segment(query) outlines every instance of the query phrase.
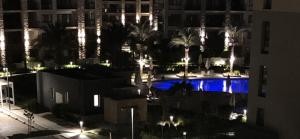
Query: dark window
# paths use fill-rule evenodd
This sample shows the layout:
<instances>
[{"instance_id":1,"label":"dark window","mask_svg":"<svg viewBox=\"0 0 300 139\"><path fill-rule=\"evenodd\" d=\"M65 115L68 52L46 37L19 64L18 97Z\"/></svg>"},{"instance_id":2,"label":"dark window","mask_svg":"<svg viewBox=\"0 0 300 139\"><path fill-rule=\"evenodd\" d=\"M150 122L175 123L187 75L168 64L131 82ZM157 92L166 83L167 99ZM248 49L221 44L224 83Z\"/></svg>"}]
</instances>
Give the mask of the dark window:
<instances>
[{"instance_id":1,"label":"dark window","mask_svg":"<svg viewBox=\"0 0 300 139\"><path fill-rule=\"evenodd\" d=\"M264 0L263 9L271 9L272 7L272 0Z\"/></svg>"},{"instance_id":2,"label":"dark window","mask_svg":"<svg viewBox=\"0 0 300 139\"><path fill-rule=\"evenodd\" d=\"M125 12L128 13L135 13L136 12L136 8L135 4L126 4L125 7Z\"/></svg>"},{"instance_id":3,"label":"dark window","mask_svg":"<svg viewBox=\"0 0 300 139\"><path fill-rule=\"evenodd\" d=\"M31 12L27 14L29 15L28 16L29 20L28 19L29 23L29 28L35 28L39 27L39 21L37 19L37 13L35 12Z\"/></svg>"},{"instance_id":4,"label":"dark window","mask_svg":"<svg viewBox=\"0 0 300 139\"><path fill-rule=\"evenodd\" d=\"M38 9L38 4L36 0L29 0L27 1L28 5L28 9L30 10L34 10Z\"/></svg>"},{"instance_id":5,"label":"dark window","mask_svg":"<svg viewBox=\"0 0 300 139\"><path fill-rule=\"evenodd\" d=\"M185 9L188 10L201 10L201 0L187 0L186 2Z\"/></svg>"},{"instance_id":6,"label":"dark window","mask_svg":"<svg viewBox=\"0 0 300 139\"><path fill-rule=\"evenodd\" d=\"M181 24L181 15L179 14L171 14L168 18L168 26L180 26Z\"/></svg>"},{"instance_id":7,"label":"dark window","mask_svg":"<svg viewBox=\"0 0 300 139\"><path fill-rule=\"evenodd\" d=\"M85 25L88 26L94 26L95 24L95 16L93 12L86 12L85 15Z\"/></svg>"},{"instance_id":8,"label":"dark window","mask_svg":"<svg viewBox=\"0 0 300 139\"><path fill-rule=\"evenodd\" d=\"M88 9L94 9L95 7L95 0L85 0L85 8Z\"/></svg>"},{"instance_id":9,"label":"dark window","mask_svg":"<svg viewBox=\"0 0 300 139\"><path fill-rule=\"evenodd\" d=\"M243 0L231 0L231 10L236 11L242 11L246 9L245 6L245 1Z\"/></svg>"},{"instance_id":10,"label":"dark window","mask_svg":"<svg viewBox=\"0 0 300 139\"><path fill-rule=\"evenodd\" d=\"M197 15L188 15L186 16L185 25L188 27L199 27L200 25L200 17Z\"/></svg>"},{"instance_id":11,"label":"dark window","mask_svg":"<svg viewBox=\"0 0 300 139\"><path fill-rule=\"evenodd\" d=\"M78 1L70 0L57 0L57 9L74 9L78 8L76 7L77 3L76 2Z\"/></svg>"},{"instance_id":12,"label":"dark window","mask_svg":"<svg viewBox=\"0 0 300 139\"><path fill-rule=\"evenodd\" d=\"M52 9L52 0L41 0L41 8L44 9Z\"/></svg>"},{"instance_id":13,"label":"dark window","mask_svg":"<svg viewBox=\"0 0 300 139\"><path fill-rule=\"evenodd\" d=\"M270 40L270 22L266 21L265 20L262 24L262 40L261 49L261 53L266 54L269 52Z\"/></svg>"},{"instance_id":14,"label":"dark window","mask_svg":"<svg viewBox=\"0 0 300 139\"><path fill-rule=\"evenodd\" d=\"M59 23L64 26L71 26L72 22L72 14L58 14L57 17L58 24Z\"/></svg>"},{"instance_id":15,"label":"dark window","mask_svg":"<svg viewBox=\"0 0 300 139\"><path fill-rule=\"evenodd\" d=\"M144 13L148 13L149 11L149 5L147 4L142 4L141 7L141 12Z\"/></svg>"},{"instance_id":16,"label":"dark window","mask_svg":"<svg viewBox=\"0 0 300 139\"><path fill-rule=\"evenodd\" d=\"M226 0L207 0L206 3L206 9L209 10L218 10L222 11L226 9Z\"/></svg>"},{"instance_id":17,"label":"dark window","mask_svg":"<svg viewBox=\"0 0 300 139\"><path fill-rule=\"evenodd\" d=\"M23 35L22 31L18 31L14 32L5 32L5 41L7 52L6 50L7 58L7 63L19 63L23 61L24 57L24 48L23 39Z\"/></svg>"},{"instance_id":18,"label":"dark window","mask_svg":"<svg viewBox=\"0 0 300 139\"><path fill-rule=\"evenodd\" d=\"M263 108L259 108L257 109L256 118L256 124L259 126L264 126L264 109Z\"/></svg>"},{"instance_id":19,"label":"dark window","mask_svg":"<svg viewBox=\"0 0 300 139\"><path fill-rule=\"evenodd\" d=\"M21 15L20 13L5 13L4 16L4 25L5 29L20 29L22 28Z\"/></svg>"},{"instance_id":20,"label":"dark window","mask_svg":"<svg viewBox=\"0 0 300 139\"><path fill-rule=\"evenodd\" d=\"M20 0L3 0L3 9L6 10L21 10L21 4Z\"/></svg>"},{"instance_id":21,"label":"dark window","mask_svg":"<svg viewBox=\"0 0 300 139\"><path fill-rule=\"evenodd\" d=\"M267 67L265 66L260 66L259 73L259 85L258 96L262 97L266 97L267 89L267 82L268 74Z\"/></svg>"},{"instance_id":22,"label":"dark window","mask_svg":"<svg viewBox=\"0 0 300 139\"><path fill-rule=\"evenodd\" d=\"M181 0L169 0L169 5L172 6L180 6L181 4Z\"/></svg>"},{"instance_id":23,"label":"dark window","mask_svg":"<svg viewBox=\"0 0 300 139\"><path fill-rule=\"evenodd\" d=\"M46 15L42 15L42 23L48 24L52 24L52 15L50 14L44 14Z\"/></svg>"},{"instance_id":24,"label":"dark window","mask_svg":"<svg viewBox=\"0 0 300 139\"><path fill-rule=\"evenodd\" d=\"M206 18L206 25L209 27L222 27L225 20L225 16L223 15L207 15Z\"/></svg>"}]
</instances>

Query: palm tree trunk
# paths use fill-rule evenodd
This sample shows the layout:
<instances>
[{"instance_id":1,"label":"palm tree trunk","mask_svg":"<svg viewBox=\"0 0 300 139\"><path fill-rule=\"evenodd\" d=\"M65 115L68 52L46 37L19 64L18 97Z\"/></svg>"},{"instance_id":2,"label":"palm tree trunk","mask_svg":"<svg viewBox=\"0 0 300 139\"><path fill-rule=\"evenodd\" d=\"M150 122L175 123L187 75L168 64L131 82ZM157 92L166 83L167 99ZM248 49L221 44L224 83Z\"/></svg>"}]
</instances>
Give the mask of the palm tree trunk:
<instances>
[{"instance_id":1,"label":"palm tree trunk","mask_svg":"<svg viewBox=\"0 0 300 139\"><path fill-rule=\"evenodd\" d=\"M143 71L143 56L142 52L140 52L140 56L139 61L140 73L142 79Z\"/></svg>"},{"instance_id":2,"label":"palm tree trunk","mask_svg":"<svg viewBox=\"0 0 300 139\"><path fill-rule=\"evenodd\" d=\"M187 46L185 49L185 66L184 77L187 77L188 75L188 68L189 54L189 49Z\"/></svg>"}]
</instances>

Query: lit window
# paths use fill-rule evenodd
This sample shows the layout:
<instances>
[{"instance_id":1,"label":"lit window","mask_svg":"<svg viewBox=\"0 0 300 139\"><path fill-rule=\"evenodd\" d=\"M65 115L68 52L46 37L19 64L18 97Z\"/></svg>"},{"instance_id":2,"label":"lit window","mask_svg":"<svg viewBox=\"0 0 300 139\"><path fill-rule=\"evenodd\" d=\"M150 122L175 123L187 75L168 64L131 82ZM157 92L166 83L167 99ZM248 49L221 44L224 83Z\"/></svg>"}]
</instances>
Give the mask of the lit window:
<instances>
[{"instance_id":1,"label":"lit window","mask_svg":"<svg viewBox=\"0 0 300 139\"><path fill-rule=\"evenodd\" d=\"M96 94L94 96L94 107L100 107L100 95Z\"/></svg>"}]
</instances>

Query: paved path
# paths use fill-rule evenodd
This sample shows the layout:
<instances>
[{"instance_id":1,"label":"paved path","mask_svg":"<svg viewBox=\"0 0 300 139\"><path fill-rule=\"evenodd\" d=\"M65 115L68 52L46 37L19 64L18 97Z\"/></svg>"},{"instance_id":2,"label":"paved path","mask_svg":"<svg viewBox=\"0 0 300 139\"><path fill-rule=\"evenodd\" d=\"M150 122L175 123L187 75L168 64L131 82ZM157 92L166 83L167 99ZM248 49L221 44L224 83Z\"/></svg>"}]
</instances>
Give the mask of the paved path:
<instances>
[{"instance_id":1,"label":"paved path","mask_svg":"<svg viewBox=\"0 0 300 139\"><path fill-rule=\"evenodd\" d=\"M5 139L5 137L10 136L14 134L25 133L27 133L28 128L27 124L27 120L25 116L23 115L24 111L25 110L21 108L16 106L11 105L11 110L8 109L8 106L4 105L2 109L0 105L0 139ZM78 127L70 128L64 127L57 124L39 115L35 114L34 115L34 122L33 127L34 127L33 131L42 130L55 130L59 131L64 132L63 134L43 137L37 137L31 139L85 139L90 139L86 136L82 135L80 135L80 130Z\"/></svg>"},{"instance_id":2,"label":"paved path","mask_svg":"<svg viewBox=\"0 0 300 139\"><path fill-rule=\"evenodd\" d=\"M14 134L23 133L27 133L28 127L28 126L21 122L15 119L14 119L3 113L0 113L0 137L1 135L0 139L1 139L1 137L3 138L7 136L10 136Z\"/></svg>"}]
</instances>

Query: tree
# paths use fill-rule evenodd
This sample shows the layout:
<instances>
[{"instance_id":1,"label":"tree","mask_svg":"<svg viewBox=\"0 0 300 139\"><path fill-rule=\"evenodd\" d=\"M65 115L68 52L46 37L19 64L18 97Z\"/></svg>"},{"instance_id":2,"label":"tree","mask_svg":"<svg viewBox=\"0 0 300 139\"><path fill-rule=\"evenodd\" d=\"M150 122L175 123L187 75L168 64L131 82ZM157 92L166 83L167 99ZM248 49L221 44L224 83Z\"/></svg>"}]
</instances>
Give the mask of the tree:
<instances>
[{"instance_id":1,"label":"tree","mask_svg":"<svg viewBox=\"0 0 300 139\"><path fill-rule=\"evenodd\" d=\"M44 65L46 61L50 61L53 60L56 65L60 66L68 62L76 59L76 55L77 43L76 35L72 34L72 33L67 31L65 27L57 23L55 24L49 24L45 26L42 28L42 32L32 43L33 49L36 49L38 52L38 59L44 63Z\"/></svg>"},{"instance_id":2,"label":"tree","mask_svg":"<svg viewBox=\"0 0 300 139\"><path fill-rule=\"evenodd\" d=\"M132 49L137 53L139 53L139 57L140 75L144 74L143 73L144 55L145 52L147 52L148 48L151 44L153 41L153 37L154 39L156 35L157 37L157 31L156 31L152 28L150 26L148 23L149 22L143 22L145 23L133 24L131 26L131 31L129 35L129 37L131 37L133 41L136 45L137 46Z\"/></svg>"},{"instance_id":3,"label":"tree","mask_svg":"<svg viewBox=\"0 0 300 139\"><path fill-rule=\"evenodd\" d=\"M230 71L231 73L233 69L234 55L234 49L236 46L243 45L245 42L245 38L244 33L249 30L242 28L243 29L239 29L236 27L228 26L230 27L225 28L225 30L220 31L219 34L224 33L225 33L225 46L224 51L229 51L227 50L231 48L230 61Z\"/></svg>"},{"instance_id":4,"label":"tree","mask_svg":"<svg viewBox=\"0 0 300 139\"><path fill-rule=\"evenodd\" d=\"M179 46L184 47L185 52L185 56L184 61L185 59L185 66L184 77L186 77L188 73L188 68L189 54L189 50L191 46L199 45L200 43L200 41L199 37L198 32L191 28L185 28L187 29L180 30L177 35L173 38L172 37L171 43L170 41L171 46Z\"/></svg>"},{"instance_id":5,"label":"tree","mask_svg":"<svg viewBox=\"0 0 300 139\"><path fill-rule=\"evenodd\" d=\"M105 24L104 25L101 32L101 47L103 54L101 54L110 58L112 62L112 66L115 67L120 67L130 65L130 63L132 62L128 61L129 55L122 52L121 53L121 48L128 38L129 32L129 26L127 23L124 27L119 21L113 21ZM127 58L127 61L123 61L126 60Z\"/></svg>"}]
</instances>

